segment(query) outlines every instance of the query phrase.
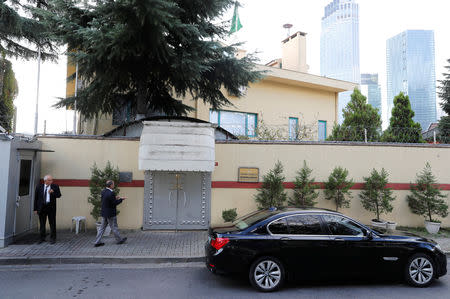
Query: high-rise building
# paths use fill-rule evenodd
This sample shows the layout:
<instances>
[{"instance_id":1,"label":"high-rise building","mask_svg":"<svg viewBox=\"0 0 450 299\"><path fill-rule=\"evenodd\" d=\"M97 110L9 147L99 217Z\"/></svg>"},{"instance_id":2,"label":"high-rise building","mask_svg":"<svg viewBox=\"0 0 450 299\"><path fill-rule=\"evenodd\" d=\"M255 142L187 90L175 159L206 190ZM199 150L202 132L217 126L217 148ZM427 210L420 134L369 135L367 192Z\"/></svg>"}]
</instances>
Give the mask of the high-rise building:
<instances>
[{"instance_id":1,"label":"high-rise building","mask_svg":"<svg viewBox=\"0 0 450 299\"><path fill-rule=\"evenodd\" d=\"M355 0L334 0L326 6L322 20L321 43L321 75L332 78L359 83L361 82L360 67L359 36L359 6ZM345 108L350 99L351 92L346 92L339 95L339 122L342 123L342 109Z\"/></svg>"},{"instance_id":2,"label":"high-rise building","mask_svg":"<svg viewBox=\"0 0 450 299\"><path fill-rule=\"evenodd\" d=\"M388 118L390 118L393 105L393 98L401 92L408 94L412 108L415 113L414 120L421 124L422 130L426 130L431 122L436 122L437 117L436 102L435 49L434 32L430 30L407 30L387 40L387 105Z\"/></svg>"},{"instance_id":3,"label":"high-rise building","mask_svg":"<svg viewBox=\"0 0 450 299\"><path fill-rule=\"evenodd\" d=\"M380 116L382 115L382 107L381 88L378 82L378 74L361 74L361 90L362 94L366 96L369 104L373 106L375 108L377 108Z\"/></svg>"}]
</instances>

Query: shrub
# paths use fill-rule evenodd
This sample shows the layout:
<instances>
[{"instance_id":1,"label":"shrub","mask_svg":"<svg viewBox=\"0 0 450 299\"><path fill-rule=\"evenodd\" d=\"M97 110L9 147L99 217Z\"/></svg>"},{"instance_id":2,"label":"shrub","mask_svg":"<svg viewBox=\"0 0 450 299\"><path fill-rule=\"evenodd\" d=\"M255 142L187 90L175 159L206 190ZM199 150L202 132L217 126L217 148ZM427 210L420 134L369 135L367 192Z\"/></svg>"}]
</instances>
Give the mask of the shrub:
<instances>
[{"instance_id":1,"label":"shrub","mask_svg":"<svg viewBox=\"0 0 450 299\"><path fill-rule=\"evenodd\" d=\"M225 222L234 222L237 217L237 215L236 208L232 209L230 209L222 211L222 218L223 218Z\"/></svg>"},{"instance_id":2,"label":"shrub","mask_svg":"<svg viewBox=\"0 0 450 299\"><path fill-rule=\"evenodd\" d=\"M283 173L283 167L280 161L278 161L273 169L269 170L269 172L265 175L263 177L262 187L256 190L259 192L255 195L255 199L260 209L265 209L273 207L282 207L287 198L287 195L284 190L283 182L285 178L282 173Z\"/></svg>"},{"instance_id":3,"label":"shrub","mask_svg":"<svg viewBox=\"0 0 450 299\"><path fill-rule=\"evenodd\" d=\"M104 169L99 169L95 162L91 169L91 178L89 184L90 191L90 195L88 201L92 206L91 214L97 222L101 215L101 192L105 187L107 180L114 180L115 184L114 190L117 196L121 190L117 187L119 180L119 169L113 167L109 161L108 161Z\"/></svg>"},{"instance_id":4,"label":"shrub","mask_svg":"<svg viewBox=\"0 0 450 299\"><path fill-rule=\"evenodd\" d=\"M311 207L316 204L315 200L319 194L315 190L319 187L314 184L314 178L311 178L312 169L310 169L307 165L305 160L303 166L297 173L294 184L294 193L292 198L288 200L289 205L297 207Z\"/></svg>"},{"instance_id":5,"label":"shrub","mask_svg":"<svg viewBox=\"0 0 450 299\"><path fill-rule=\"evenodd\" d=\"M367 210L375 213L376 217L376 220L380 221L380 214L390 212L392 212L393 208L390 202L396 199L392 195L393 191L385 186L388 184L388 173L383 167L380 173L377 170L373 169L369 177L364 177L365 182L363 191L361 192L359 196L362 202L363 207Z\"/></svg>"},{"instance_id":6,"label":"shrub","mask_svg":"<svg viewBox=\"0 0 450 299\"><path fill-rule=\"evenodd\" d=\"M448 206L444 200L447 196L443 195L441 190L437 186L437 181L435 177L432 173L431 166L427 162L425 167L420 174L417 174L416 184L410 184L411 195L407 196L408 205L413 213L424 216L426 218L431 222L435 222L432 217L434 214L445 218L448 214Z\"/></svg>"},{"instance_id":7,"label":"shrub","mask_svg":"<svg viewBox=\"0 0 450 299\"><path fill-rule=\"evenodd\" d=\"M336 207L337 212L339 208L344 207L348 208L350 205L350 200L345 197L351 198L352 197L350 193L349 189L354 185L352 180L347 180L348 170L341 167L336 167L332 172L328 178L328 180L325 184L325 196L327 200L334 200Z\"/></svg>"}]
</instances>

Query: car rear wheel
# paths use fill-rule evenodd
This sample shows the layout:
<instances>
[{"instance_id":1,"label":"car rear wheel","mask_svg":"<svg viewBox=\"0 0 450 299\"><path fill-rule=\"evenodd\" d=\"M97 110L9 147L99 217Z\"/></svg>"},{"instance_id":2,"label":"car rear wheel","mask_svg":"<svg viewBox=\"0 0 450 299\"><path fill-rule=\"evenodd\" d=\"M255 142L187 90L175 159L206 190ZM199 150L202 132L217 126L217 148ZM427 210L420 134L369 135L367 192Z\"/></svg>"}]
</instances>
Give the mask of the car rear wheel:
<instances>
[{"instance_id":1,"label":"car rear wheel","mask_svg":"<svg viewBox=\"0 0 450 299\"><path fill-rule=\"evenodd\" d=\"M282 264L278 259L271 257L261 257L254 262L250 268L249 274L249 278L252 285L254 287L260 291L265 292L269 292L274 291L280 288L284 281L285 277L285 272L284 268Z\"/></svg>"},{"instance_id":2,"label":"car rear wheel","mask_svg":"<svg viewBox=\"0 0 450 299\"><path fill-rule=\"evenodd\" d=\"M417 287L426 287L430 285L433 281L435 268L432 259L427 255L422 253L418 253L410 257L406 265L405 273L406 281L411 285Z\"/></svg>"}]
</instances>

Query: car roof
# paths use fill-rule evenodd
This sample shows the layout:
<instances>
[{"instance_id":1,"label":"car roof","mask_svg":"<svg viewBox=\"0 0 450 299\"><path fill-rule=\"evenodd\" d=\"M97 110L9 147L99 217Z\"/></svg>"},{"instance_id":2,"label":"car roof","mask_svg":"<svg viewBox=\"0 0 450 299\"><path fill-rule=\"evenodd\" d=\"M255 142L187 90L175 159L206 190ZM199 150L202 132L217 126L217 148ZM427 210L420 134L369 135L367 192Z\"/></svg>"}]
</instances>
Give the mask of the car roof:
<instances>
[{"instance_id":1,"label":"car roof","mask_svg":"<svg viewBox=\"0 0 450 299\"><path fill-rule=\"evenodd\" d=\"M276 210L280 212L275 214L280 215L282 215L280 214L286 215L302 213L310 214L311 213L325 213L330 214L343 215L340 213L332 210L320 208L310 207L297 208L295 207L288 207L279 209Z\"/></svg>"}]
</instances>

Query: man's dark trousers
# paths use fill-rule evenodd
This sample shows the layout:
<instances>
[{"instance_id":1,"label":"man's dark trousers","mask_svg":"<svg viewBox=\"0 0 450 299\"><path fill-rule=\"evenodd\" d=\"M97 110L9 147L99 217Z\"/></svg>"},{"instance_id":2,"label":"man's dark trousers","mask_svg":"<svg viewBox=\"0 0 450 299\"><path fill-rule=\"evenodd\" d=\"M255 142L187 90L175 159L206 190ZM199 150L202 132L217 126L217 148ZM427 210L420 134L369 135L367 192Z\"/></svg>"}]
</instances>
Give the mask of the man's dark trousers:
<instances>
[{"instance_id":1,"label":"man's dark trousers","mask_svg":"<svg viewBox=\"0 0 450 299\"><path fill-rule=\"evenodd\" d=\"M39 213L40 229L40 238L42 241L45 240L46 234L46 225L47 217L50 227L50 236L51 240L55 241L56 239L56 212L54 208L50 205L44 205Z\"/></svg>"}]
</instances>

